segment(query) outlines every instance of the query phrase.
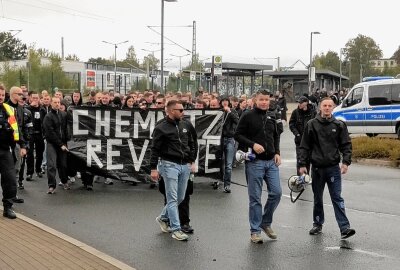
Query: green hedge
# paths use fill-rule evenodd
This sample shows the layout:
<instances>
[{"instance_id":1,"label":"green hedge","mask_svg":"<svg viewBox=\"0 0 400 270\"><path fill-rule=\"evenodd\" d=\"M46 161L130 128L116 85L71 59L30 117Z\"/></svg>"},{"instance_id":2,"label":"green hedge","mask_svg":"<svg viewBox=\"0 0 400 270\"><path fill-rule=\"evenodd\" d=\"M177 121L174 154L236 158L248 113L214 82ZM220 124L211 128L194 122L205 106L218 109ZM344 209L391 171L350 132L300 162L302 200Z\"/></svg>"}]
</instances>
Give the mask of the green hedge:
<instances>
[{"instance_id":1,"label":"green hedge","mask_svg":"<svg viewBox=\"0 0 400 270\"><path fill-rule=\"evenodd\" d=\"M353 149L353 158L360 158L383 159L389 159L393 161L400 161L400 140L396 139L384 138L357 137L352 139Z\"/></svg>"}]
</instances>

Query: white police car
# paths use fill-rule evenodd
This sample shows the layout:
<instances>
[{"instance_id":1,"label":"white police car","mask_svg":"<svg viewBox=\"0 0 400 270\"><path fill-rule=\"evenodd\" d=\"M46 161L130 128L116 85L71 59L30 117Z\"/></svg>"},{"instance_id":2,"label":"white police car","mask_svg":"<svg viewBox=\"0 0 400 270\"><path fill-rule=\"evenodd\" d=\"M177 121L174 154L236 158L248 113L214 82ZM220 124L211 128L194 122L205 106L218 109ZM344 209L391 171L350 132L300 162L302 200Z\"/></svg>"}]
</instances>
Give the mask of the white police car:
<instances>
[{"instance_id":1,"label":"white police car","mask_svg":"<svg viewBox=\"0 0 400 270\"><path fill-rule=\"evenodd\" d=\"M400 140L400 79L396 79L392 77L366 77L363 81L352 88L339 106L334 109L333 115L338 119L344 121L347 125L350 133L359 134L364 133L370 136L375 136L379 134L397 134Z\"/></svg>"}]
</instances>

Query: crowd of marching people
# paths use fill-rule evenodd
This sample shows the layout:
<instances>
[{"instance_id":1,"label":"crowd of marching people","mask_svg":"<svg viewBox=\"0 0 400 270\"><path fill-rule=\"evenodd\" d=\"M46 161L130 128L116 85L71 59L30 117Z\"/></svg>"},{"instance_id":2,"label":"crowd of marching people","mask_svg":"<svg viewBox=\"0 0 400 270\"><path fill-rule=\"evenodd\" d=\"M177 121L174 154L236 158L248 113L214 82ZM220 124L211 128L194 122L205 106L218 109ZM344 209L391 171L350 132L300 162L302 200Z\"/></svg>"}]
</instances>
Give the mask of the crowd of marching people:
<instances>
[{"instance_id":1,"label":"crowd of marching people","mask_svg":"<svg viewBox=\"0 0 400 270\"><path fill-rule=\"evenodd\" d=\"M156 220L163 232L170 232L175 240L188 240L187 234L194 231L190 224L189 211L190 196L193 192L192 176L196 170L195 165L198 150L197 135L191 123L184 119L184 109L213 109L222 111L221 158L221 178L219 182L223 183L223 192L231 193L232 168L237 166L235 155L238 150L247 153L245 165L249 197L249 216L251 241L255 243L263 243L260 232L264 231L270 239L277 239L277 234L271 227L274 212L278 205L282 194L278 168L281 162L280 151L280 136L287 121L287 108L285 96L281 92L272 93L265 90L261 90L249 97L221 96L216 92L209 93L200 88L193 96L191 92L169 92L162 94L157 90L132 91L125 95L111 91L91 91L84 102L81 91L77 90L67 96L56 88L52 96L46 89L40 92L30 91L24 85L11 87L8 91L0 84L0 171L3 194L4 217L17 218L11 207L13 203L23 203L24 199L17 196L17 189L25 189L24 182L47 176L48 189L46 194L54 194L58 185L68 191L77 178L81 178L84 188L89 191L93 190L93 182L100 182L100 177L84 170L71 175L68 170L68 142L71 138L72 109L77 107L88 106L103 108L131 109L146 110L150 108L162 110L166 118L157 123L154 130L151 151L151 180L158 184L160 192L164 194L164 208ZM341 181L340 174L346 173L351 161L351 142L345 125L332 116L333 107L343 98L344 93L333 93L329 98L317 91L312 96L305 95L299 98L297 108L290 114L289 127L295 137L298 176L312 172L314 179L313 183L314 201L314 224L309 234L320 234L324 220L322 202L322 196L325 183L328 185L342 237L347 238L356 232L351 228L344 211L344 204L341 195ZM268 190L268 199L263 212L261 203L262 185L265 180ZM331 151L328 161L321 157L321 144ZM104 184L112 185L114 181L110 178L105 178ZM330 134L324 127L332 128L335 134ZM340 156L343 156L343 165L339 168ZM337 181L327 182L328 177Z\"/></svg>"}]
</instances>

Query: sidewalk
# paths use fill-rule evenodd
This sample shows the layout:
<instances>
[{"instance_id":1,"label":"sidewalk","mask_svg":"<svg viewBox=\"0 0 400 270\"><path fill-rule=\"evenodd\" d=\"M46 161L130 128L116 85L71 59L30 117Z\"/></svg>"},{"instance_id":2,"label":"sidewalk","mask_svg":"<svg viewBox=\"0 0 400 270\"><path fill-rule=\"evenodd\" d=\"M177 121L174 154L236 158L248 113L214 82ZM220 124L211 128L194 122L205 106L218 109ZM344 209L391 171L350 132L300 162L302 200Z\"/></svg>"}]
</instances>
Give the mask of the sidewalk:
<instances>
[{"instance_id":1,"label":"sidewalk","mask_svg":"<svg viewBox=\"0 0 400 270\"><path fill-rule=\"evenodd\" d=\"M17 212L17 219L12 220L1 216L0 219L0 270L6 270L10 269L19 270L27 269L31 270L36 269L40 270L45 269L91 269L95 270L114 269L135 269L91 247L22 215ZM2 214L2 209L0 206L0 211Z\"/></svg>"}]
</instances>

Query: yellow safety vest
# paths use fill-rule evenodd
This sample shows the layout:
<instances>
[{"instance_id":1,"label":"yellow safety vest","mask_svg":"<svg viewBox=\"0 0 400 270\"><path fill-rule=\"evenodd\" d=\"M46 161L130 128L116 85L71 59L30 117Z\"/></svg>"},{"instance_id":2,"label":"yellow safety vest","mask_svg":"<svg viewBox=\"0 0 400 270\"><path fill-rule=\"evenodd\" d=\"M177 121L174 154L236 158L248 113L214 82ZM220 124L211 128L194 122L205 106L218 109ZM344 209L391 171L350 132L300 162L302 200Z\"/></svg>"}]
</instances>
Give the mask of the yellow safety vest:
<instances>
[{"instance_id":1,"label":"yellow safety vest","mask_svg":"<svg viewBox=\"0 0 400 270\"><path fill-rule=\"evenodd\" d=\"M7 104L3 103L3 107L4 107L7 113L8 117L8 122L10 125L13 131L13 137L15 142L18 142L19 140L19 133L18 124L15 116L14 109L14 108Z\"/></svg>"}]
</instances>

